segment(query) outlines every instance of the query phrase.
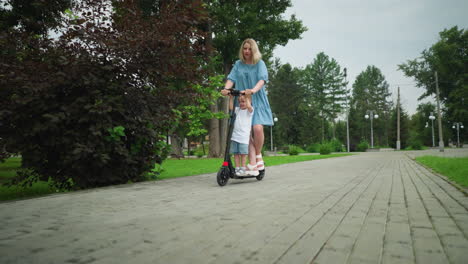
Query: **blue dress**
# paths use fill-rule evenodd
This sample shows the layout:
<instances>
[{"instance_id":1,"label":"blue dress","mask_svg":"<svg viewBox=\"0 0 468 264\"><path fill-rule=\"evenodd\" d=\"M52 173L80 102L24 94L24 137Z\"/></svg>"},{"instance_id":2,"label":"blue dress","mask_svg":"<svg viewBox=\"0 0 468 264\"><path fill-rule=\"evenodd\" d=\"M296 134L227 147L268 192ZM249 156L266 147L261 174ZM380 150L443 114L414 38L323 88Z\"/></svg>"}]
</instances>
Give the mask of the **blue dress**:
<instances>
[{"instance_id":1,"label":"blue dress","mask_svg":"<svg viewBox=\"0 0 468 264\"><path fill-rule=\"evenodd\" d=\"M240 91L253 88L261 79L268 83L268 74L266 66L263 60L261 60L256 64L244 64L241 60L237 60L233 68L227 78L235 83L235 89ZM263 125L272 126L273 122L272 113L264 86L252 96L252 105L255 109L252 121L252 125L262 124Z\"/></svg>"}]
</instances>

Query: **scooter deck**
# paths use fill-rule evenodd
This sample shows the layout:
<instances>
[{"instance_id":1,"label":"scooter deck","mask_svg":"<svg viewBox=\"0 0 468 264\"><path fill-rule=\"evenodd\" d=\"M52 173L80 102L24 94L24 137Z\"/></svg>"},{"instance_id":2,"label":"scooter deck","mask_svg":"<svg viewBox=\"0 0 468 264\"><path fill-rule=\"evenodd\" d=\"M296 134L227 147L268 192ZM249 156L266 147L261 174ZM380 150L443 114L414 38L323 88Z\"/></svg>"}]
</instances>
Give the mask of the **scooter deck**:
<instances>
[{"instance_id":1,"label":"scooter deck","mask_svg":"<svg viewBox=\"0 0 468 264\"><path fill-rule=\"evenodd\" d=\"M237 179L242 179L251 178L255 178L259 176L239 176L235 175L233 176L232 177L232 178Z\"/></svg>"},{"instance_id":2,"label":"scooter deck","mask_svg":"<svg viewBox=\"0 0 468 264\"><path fill-rule=\"evenodd\" d=\"M235 174L231 176L231 178L238 179L254 178L256 178L260 176L263 176L265 172L263 169L262 171L260 171L259 175L255 176L251 175L252 176L248 175L250 176L239 176L235 175Z\"/></svg>"}]
</instances>

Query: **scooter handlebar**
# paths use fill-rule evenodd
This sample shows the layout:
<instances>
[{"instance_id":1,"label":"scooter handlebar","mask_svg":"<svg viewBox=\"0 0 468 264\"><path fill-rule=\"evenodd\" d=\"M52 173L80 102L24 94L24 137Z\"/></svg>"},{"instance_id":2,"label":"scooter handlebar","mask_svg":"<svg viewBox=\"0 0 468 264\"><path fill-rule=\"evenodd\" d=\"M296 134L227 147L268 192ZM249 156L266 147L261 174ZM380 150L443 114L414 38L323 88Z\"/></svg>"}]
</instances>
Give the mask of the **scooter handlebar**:
<instances>
[{"instance_id":1,"label":"scooter handlebar","mask_svg":"<svg viewBox=\"0 0 468 264\"><path fill-rule=\"evenodd\" d=\"M235 96L241 96L239 95L246 93L243 91L231 89L229 94Z\"/></svg>"}]
</instances>

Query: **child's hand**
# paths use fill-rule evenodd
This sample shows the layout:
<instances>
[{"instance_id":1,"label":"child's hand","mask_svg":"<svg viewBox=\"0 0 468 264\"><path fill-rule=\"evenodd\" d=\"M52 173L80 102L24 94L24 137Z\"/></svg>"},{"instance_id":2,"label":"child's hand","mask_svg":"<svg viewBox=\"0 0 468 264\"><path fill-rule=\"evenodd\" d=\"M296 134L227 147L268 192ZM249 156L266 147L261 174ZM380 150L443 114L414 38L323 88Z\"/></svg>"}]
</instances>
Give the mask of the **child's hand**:
<instances>
[{"instance_id":1,"label":"child's hand","mask_svg":"<svg viewBox=\"0 0 468 264\"><path fill-rule=\"evenodd\" d=\"M249 112L252 112L253 110L253 108L251 104L251 96L247 96L249 95L245 96L246 107L248 108Z\"/></svg>"},{"instance_id":2,"label":"child's hand","mask_svg":"<svg viewBox=\"0 0 468 264\"><path fill-rule=\"evenodd\" d=\"M244 96L247 104L250 105L251 103L251 97L249 96Z\"/></svg>"}]
</instances>

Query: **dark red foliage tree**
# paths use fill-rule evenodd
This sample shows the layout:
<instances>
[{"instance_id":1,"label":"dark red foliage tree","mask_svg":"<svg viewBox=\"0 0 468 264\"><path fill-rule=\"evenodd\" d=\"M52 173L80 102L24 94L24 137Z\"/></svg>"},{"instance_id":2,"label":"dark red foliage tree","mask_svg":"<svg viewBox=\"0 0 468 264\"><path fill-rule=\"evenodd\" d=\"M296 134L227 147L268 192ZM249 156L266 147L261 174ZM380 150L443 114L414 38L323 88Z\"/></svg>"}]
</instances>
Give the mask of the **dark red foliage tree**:
<instances>
[{"instance_id":1,"label":"dark red foliage tree","mask_svg":"<svg viewBox=\"0 0 468 264\"><path fill-rule=\"evenodd\" d=\"M176 117L172 109L181 104L192 104L199 95L192 85L201 82L203 77L200 66L205 60L203 43L204 35L199 26L207 18L201 1L156 1L150 12L143 12L138 0L106 1L82 0L74 7L64 27L64 33L56 40L41 38L24 30L10 28L1 32L0 95L0 137L4 139L8 151L22 154L24 165L36 172L16 180L25 183L51 178L55 187L75 189L138 181L167 155L167 149L162 139Z\"/></svg>"}]
</instances>

